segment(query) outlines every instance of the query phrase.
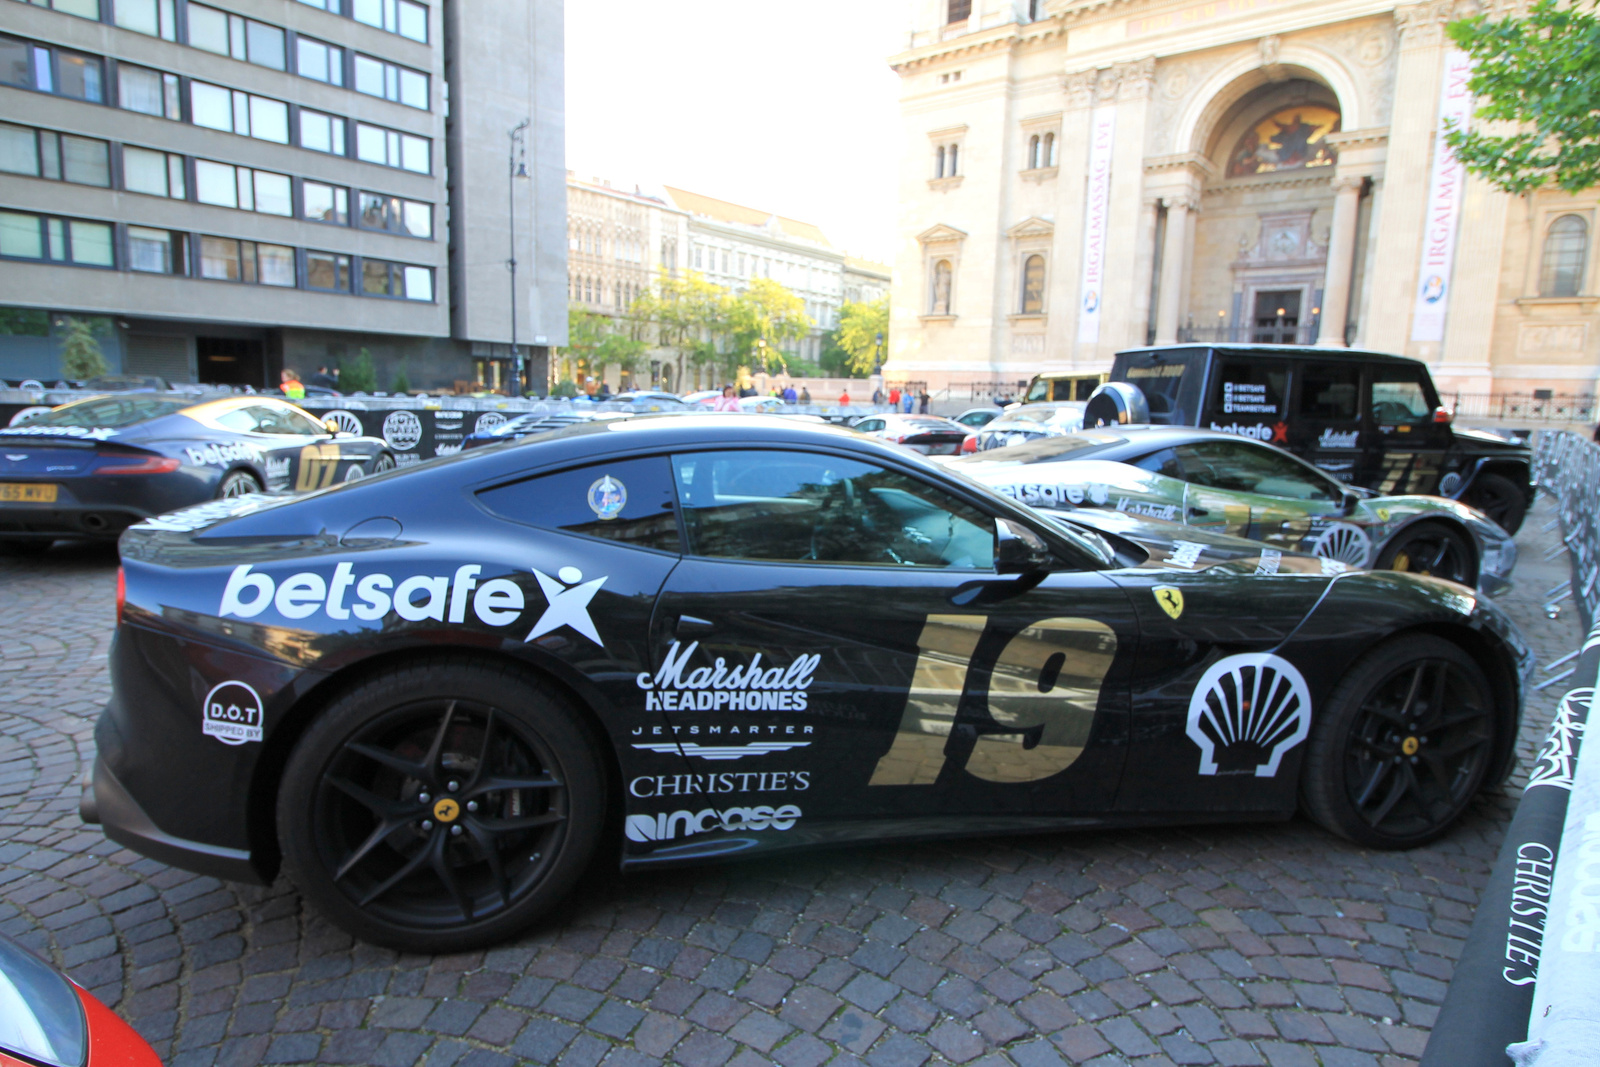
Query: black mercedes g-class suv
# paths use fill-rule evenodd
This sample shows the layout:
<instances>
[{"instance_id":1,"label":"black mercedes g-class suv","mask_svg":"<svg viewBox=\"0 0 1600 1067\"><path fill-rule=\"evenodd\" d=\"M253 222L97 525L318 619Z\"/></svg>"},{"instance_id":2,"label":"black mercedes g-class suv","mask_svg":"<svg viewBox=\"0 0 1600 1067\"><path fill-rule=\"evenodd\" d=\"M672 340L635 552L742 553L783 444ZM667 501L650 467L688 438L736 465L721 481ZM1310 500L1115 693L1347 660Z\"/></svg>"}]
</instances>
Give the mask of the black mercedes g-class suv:
<instances>
[{"instance_id":1,"label":"black mercedes g-class suv","mask_svg":"<svg viewBox=\"0 0 1600 1067\"><path fill-rule=\"evenodd\" d=\"M1230 345L1180 344L1129 349L1116 355L1109 382L1135 385L1147 406L1150 423L1197 426L1246 436L1281 446L1344 481L1387 494L1433 494L1458 499L1487 513L1509 532L1517 531L1533 496L1530 450L1484 432L1452 427L1452 413L1442 405L1425 364L1413 359L1372 352L1283 345ZM1116 389L1109 385L1100 390L1099 410L1117 409ZM1092 401L1085 424L1093 424L1098 408ZM1115 421L1126 421L1131 413L1120 410Z\"/></svg>"}]
</instances>

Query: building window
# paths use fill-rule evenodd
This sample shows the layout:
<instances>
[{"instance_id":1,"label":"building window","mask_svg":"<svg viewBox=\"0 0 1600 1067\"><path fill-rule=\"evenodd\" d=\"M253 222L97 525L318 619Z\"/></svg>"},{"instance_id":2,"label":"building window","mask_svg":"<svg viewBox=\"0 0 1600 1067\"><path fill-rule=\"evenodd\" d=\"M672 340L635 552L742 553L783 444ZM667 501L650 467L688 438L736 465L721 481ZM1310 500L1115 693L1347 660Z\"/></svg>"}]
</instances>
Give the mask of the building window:
<instances>
[{"instance_id":1,"label":"building window","mask_svg":"<svg viewBox=\"0 0 1600 1067\"><path fill-rule=\"evenodd\" d=\"M305 219L344 226L349 226L349 189L306 180L302 185L303 209Z\"/></svg>"},{"instance_id":2,"label":"building window","mask_svg":"<svg viewBox=\"0 0 1600 1067\"><path fill-rule=\"evenodd\" d=\"M353 0L350 4L350 14L357 21L392 32L423 43L427 42L428 9L424 5L407 0ZM315 1L311 0L313 6L322 6Z\"/></svg>"},{"instance_id":3,"label":"building window","mask_svg":"<svg viewBox=\"0 0 1600 1067\"><path fill-rule=\"evenodd\" d=\"M193 47L278 70L286 70L285 32L280 28L191 2L187 6L188 42Z\"/></svg>"},{"instance_id":4,"label":"building window","mask_svg":"<svg viewBox=\"0 0 1600 1067\"><path fill-rule=\"evenodd\" d=\"M1541 296L1557 297L1578 295L1582 291L1586 264L1587 238L1588 223L1581 215L1568 214L1559 217L1550 226L1544 241L1539 292Z\"/></svg>"},{"instance_id":5,"label":"building window","mask_svg":"<svg viewBox=\"0 0 1600 1067\"><path fill-rule=\"evenodd\" d=\"M328 291L349 292L351 288L351 257L343 254L307 251L306 256L306 283L308 288Z\"/></svg>"},{"instance_id":6,"label":"building window","mask_svg":"<svg viewBox=\"0 0 1600 1067\"><path fill-rule=\"evenodd\" d=\"M969 18L971 10L971 0L948 0L947 9L947 23L963 22Z\"/></svg>"},{"instance_id":7,"label":"building window","mask_svg":"<svg viewBox=\"0 0 1600 1067\"><path fill-rule=\"evenodd\" d=\"M295 287L294 251L291 247L203 235L201 239L200 276L204 278L286 287Z\"/></svg>"},{"instance_id":8,"label":"building window","mask_svg":"<svg viewBox=\"0 0 1600 1067\"><path fill-rule=\"evenodd\" d=\"M184 274L183 250L185 246L182 236L171 231L130 225L128 229L128 265L131 270L139 272L170 274Z\"/></svg>"},{"instance_id":9,"label":"building window","mask_svg":"<svg viewBox=\"0 0 1600 1067\"><path fill-rule=\"evenodd\" d=\"M1044 305L1045 261L1042 255L1031 255L1025 260L1022 279L1021 306L1020 310L1024 314L1042 314Z\"/></svg>"},{"instance_id":10,"label":"building window","mask_svg":"<svg viewBox=\"0 0 1600 1067\"><path fill-rule=\"evenodd\" d=\"M119 104L122 108L150 115L176 120L181 119L180 86L178 76L130 64L118 63L117 82Z\"/></svg>"},{"instance_id":11,"label":"building window","mask_svg":"<svg viewBox=\"0 0 1600 1067\"><path fill-rule=\"evenodd\" d=\"M33 44L15 38L0 36L0 83L8 84L91 102L104 102L103 61L98 57L62 49Z\"/></svg>"},{"instance_id":12,"label":"building window","mask_svg":"<svg viewBox=\"0 0 1600 1067\"><path fill-rule=\"evenodd\" d=\"M1043 148L1044 166L1057 166L1056 145L1056 135L1052 132L1045 135Z\"/></svg>"},{"instance_id":13,"label":"building window","mask_svg":"<svg viewBox=\"0 0 1600 1067\"><path fill-rule=\"evenodd\" d=\"M935 155L935 178L939 179L957 176L958 171L959 149L958 144L938 145Z\"/></svg>"},{"instance_id":14,"label":"building window","mask_svg":"<svg viewBox=\"0 0 1600 1067\"><path fill-rule=\"evenodd\" d=\"M377 295L429 302L433 301L433 273L431 268L414 266L367 258L363 258L361 265L361 284L363 294Z\"/></svg>"},{"instance_id":15,"label":"building window","mask_svg":"<svg viewBox=\"0 0 1600 1067\"><path fill-rule=\"evenodd\" d=\"M418 109L427 110L429 105L428 78L426 74L364 55L356 54L354 61L354 88L359 92L401 103Z\"/></svg>"},{"instance_id":16,"label":"building window","mask_svg":"<svg viewBox=\"0 0 1600 1067\"><path fill-rule=\"evenodd\" d=\"M431 144L429 139L359 122L356 125L356 156L361 160L422 173L431 173Z\"/></svg>"},{"instance_id":17,"label":"building window","mask_svg":"<svg viewBox=\"0 0 1600 1067\"><path fill-rule=\"evenodd\" d=\"M1041 135L1030 136L1028 152L1028 169L1036 169L1056 166L1056 140L1054 132Z\"/></svg>"},{"instance_id":18,"label":"building window","mask_svg":"<svg viewBox=\"0 0 1600 1067\"><path fill-rule=\"evenodd\" d=\"M263 171L205 160L195 160L196 200L206 204L292 217L291 182L287 175Z\"/></svg>"},{"instance_id":19,"label":"building window","mask_svg":"<svg viewBox=\"0 0 1600 1067\"><path fill-rule=\"evenodd\" d=\"M187 199L184 156L131 146L124 146L122 152L123 187L128 191L177 199Z\"/></svg>"},{"instance_id":20,"label":"building window","mask_svg":"<svg viewBox=\"0 0 1600 1067\"><path fill-rule=\"evenodd\" d=\"M423 238L432 238L432 204L363 191L359 195L360 209L359 220L362 227Z\"/></svg>"},{"instance_id":21,"label":"building window","mask_svg":"<svg viewBox=\"0 0 1600 1067\"><path fill-rule=\"evenodd\" d=\"M191 83L191 113L194 124L208 128L283 144L288 144L288 109L286 103L197 81Z\"/></svg>"},{"instance_id":22,"label":"building window","mask_svg":"<svg viewBox=\"0 0 1600 1067\"><path fill-rule=\"evenodd\" d=\"M1038 135L1034 135L1029 138L1027 167L1034 170L1042 166L1041 157L1042 138Z\"/></svg>"},{"instance_id":23,"label":"building window","mask_svg":"<svg viewBox=\"0 0 1600 1067\"><path fill-rule=\"evenodd\" d=\"M114 23L120 27L171 41L177 41L176 27L175 0L113 0Z\"/></svg>"},{"instance_id":24,"label":"building window","mask_svg":"<svg viewBox=\"0 0 1600 1067\"><path fill-rule=\"evenodd\" d=\"M951 295L953 279L952 265L948 259L940 259L934 263L930 297L930 313L934 315L949 315L951 311Z\"/></svg>"},{"instance_id":25,"label":"building window","mask_svg":"<svg viewBox=\"0 0 1600 1067\"><path fill-rule=\"evenodd\" d=\"M0 256L70 263L88 266L115 267L111 224L16 212L0 212Z\"/></svg>"},{"instance_id":26,"label":"building window","mask_svg":"<svg viewBox=\"0 0 1600 1067\"><path fill-rule=\"evenodd\" d=\"M0 123L0 171L103 187L110 187L109 145L106 141Z\"/></svg>"},{"instance_id":27,"label":"building window","mask_svg":"<svg viewBox=\"0 0 1600 1067\"><path fill-rule=\"evenodd\" d=\"M344 85L344 50L339 46L325 43L306 36L296 36L296 73L303 77L338 86Z\"/></svg>"},{"instance_id":28,"label":"building window","mask_svg":"<svg viewBox=\"0 0 1600 1067\"><path fill-rule=\"evenodd\" d=\"M37 6L47 7L57 11L96 21L101 20L100 0L30 0Z\"/></svg>"},{"instance_id":29,"label":"building window","mask_svg":"<svg viewBox=\"0 0 1600 1067\"><path fill-rule=\"evenodd\" d=\"M346 119L303 108L299 111L300 147L311 150L342 156L346 155Z\"/></svg>"},{"instance_id":30,"label":"building window","mask_svg":"<svg viewBox=\"0 0 1600 1067\"><path fill-rule=\"evenodd\" d=\"M341 0L298 0L303 4L337 15L343 13L343 8L341 4Z\"/></svg>"}]
</instances>

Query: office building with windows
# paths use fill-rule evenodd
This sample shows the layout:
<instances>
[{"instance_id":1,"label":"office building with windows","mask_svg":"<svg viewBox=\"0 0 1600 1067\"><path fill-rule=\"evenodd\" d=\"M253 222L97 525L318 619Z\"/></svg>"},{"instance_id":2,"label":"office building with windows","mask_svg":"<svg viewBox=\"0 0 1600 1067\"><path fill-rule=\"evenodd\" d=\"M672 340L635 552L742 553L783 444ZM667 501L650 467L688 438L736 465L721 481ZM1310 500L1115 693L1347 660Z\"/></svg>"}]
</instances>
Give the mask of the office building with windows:
<instances>
[{"instance_id":1,"label":"office building with windows","mask_svg":"<svg viewBox=\"0 0 1600 1067\"><path fill-rule=\"evenodd\" d=\"M370 352L384 389L402 369L414 389L507 383L512 337L536 356L565 341L566 277L562 12L560 0L84 0L0 1L0 379L61 378L59 342L73 319L90 322L111 370L210 383L273 385L286 365L305 373Z\"/></svg>"},{"instance_id":2,"label":"office building with windows","mask_svg":"<svg viewBox=\"0 0 1600 1067\"><path fill-rule=\"evenodd\" d=\"M1474 124L1469 63L1444 30L1468 9L1452 0L1369 4L1344 0L1214 4L1185 0L908 0L909 48L890 60L902 82L900 216L888 375L931 383L1023 380L1040 371L1104 371L1118 349L1153 342L1288 342L1369 348L1424 358L1446 392L1592 395L1600 378L1600 189L1571 194L1551 187L1514 198L1465 173L1441 138L1451 123Z\"/></svg>"}]
</instances>

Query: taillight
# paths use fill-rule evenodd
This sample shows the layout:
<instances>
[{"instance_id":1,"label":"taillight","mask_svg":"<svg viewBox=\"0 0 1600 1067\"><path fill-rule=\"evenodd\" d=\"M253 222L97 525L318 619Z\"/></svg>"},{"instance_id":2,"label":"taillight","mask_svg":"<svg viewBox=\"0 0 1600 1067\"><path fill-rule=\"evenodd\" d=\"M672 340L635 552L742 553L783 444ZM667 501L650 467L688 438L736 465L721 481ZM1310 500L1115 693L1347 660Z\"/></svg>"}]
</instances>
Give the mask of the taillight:
<instances>
[{"instance_id":1,"label":"taillight","mask_svg":"<svg viewBox=\"0 0 1600 1067\"><path fill-rule=\"evenodd\" d=\"M1453 420L1453 412L1449 409L1443 406L1435 407L1433 414L1433 422L1440 424L1450 424Z\"/></svg>"},{"instance_id":2,"label":"taillight","mask_svg":"<svg viewBox=\"0 0 1600 1067\"><path fill-rule=\"evenodd\" d=\"M158 456L130 457L128 462L102 463L95 473L112 475L170 473L179 469L181 465L180 459Z\"/></svg>"},{"instance_id":3,"label":"taillight","mask_svg":"<svg viewBox=\"0 0 1600 1067\"><path fill-rule=\"evenodd\" d=\"M963 453L975 453L978 449L978 434L969 434L963 440L959 450Z\"/></svg>"},{"instance_id":4,"label":"taillight","mask_svg":"<svg viewBox=\"0 0 1600 1067\"><path fill-rule=\"evenodd\" d=\"M126 597L126 586L124 570L120 565L117 572L115 607L116 626L122 625Z\"/></svg>"}]
</instances>

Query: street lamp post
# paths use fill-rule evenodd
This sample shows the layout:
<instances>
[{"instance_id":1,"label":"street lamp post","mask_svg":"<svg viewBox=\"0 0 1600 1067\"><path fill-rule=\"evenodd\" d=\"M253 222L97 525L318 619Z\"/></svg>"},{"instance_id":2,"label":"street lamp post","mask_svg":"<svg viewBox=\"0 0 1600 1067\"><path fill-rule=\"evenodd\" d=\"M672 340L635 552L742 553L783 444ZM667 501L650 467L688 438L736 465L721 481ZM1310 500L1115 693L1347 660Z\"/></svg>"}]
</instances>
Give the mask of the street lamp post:
<instances>
[{"instance_id":1,"label":"street lamp post","mask_svg":"<svg viewBox=\"0 0 1600 1067\"><path fill-rule=\"evenodd\" d=\"M528 178L525 157L525 131L531 120L526 118L508 132L510 143L508 163L508 200L510 217L508 266L510 278L511 371L510 396L519 396L522 392L522 367L517 334L517 311L518 297L517 282L515 184L517 178Z\"/></svg>"},{"instance_id":2,"label":"street lamp post","mask_svg":"<svg viewBox=\"0 0 1600 1067\"><path fill-rule=\"evenodd\" d=\"M875 334L875 362L873 372L874 376L881 374L882 365L881 352L883 341L883 333L880 331Z\"/></svg>"}]
</instances>

